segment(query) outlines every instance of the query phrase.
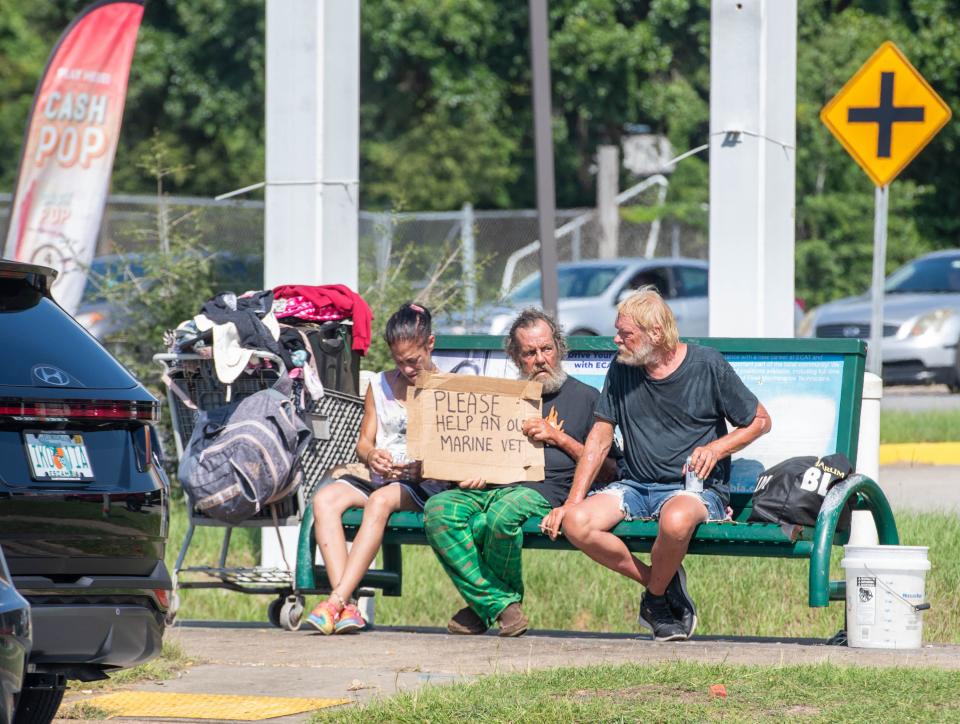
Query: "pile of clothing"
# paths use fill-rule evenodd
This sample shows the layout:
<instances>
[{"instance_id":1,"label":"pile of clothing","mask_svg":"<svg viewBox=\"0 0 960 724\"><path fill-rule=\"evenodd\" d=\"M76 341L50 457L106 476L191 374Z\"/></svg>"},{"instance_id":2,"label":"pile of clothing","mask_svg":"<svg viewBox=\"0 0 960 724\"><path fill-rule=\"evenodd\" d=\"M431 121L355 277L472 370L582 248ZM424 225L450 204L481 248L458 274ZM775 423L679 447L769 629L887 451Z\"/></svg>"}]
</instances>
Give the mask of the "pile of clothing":
<instances>
[{"instance_id":1,"label":"pile of clothing","mask_svg":"<svg viewBox=\"0 0 960 724\"><path fill-rule=\"evenodd\" d=\"M317 399L323 395L323 378L340 389L347 381L320 366L331 341L349 339L352 352L365 354L371 342L372 313L363 298L344 285L282 285L273 289L247 293L239 296L231 292L220 293L206 302L196 316L178 326L167 338L168 351L175 353L193 353L212 359L217 377L223 384L231 384L241 375L273 364L262 353L267 353L281 359L290 377L303 383L311 398Z\"/></svg>"}]
</instances>

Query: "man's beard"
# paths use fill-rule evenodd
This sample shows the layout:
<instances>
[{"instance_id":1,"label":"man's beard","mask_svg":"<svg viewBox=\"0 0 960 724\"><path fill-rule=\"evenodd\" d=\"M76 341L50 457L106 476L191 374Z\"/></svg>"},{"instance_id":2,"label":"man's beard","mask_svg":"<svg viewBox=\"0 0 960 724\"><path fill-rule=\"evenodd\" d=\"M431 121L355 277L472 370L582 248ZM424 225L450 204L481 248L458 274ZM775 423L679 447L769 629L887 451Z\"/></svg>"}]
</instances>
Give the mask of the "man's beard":
<instances>
[{"instance_id":1,"label":"man's beard","mask_svg":"<svg viewBox=\"0 0 960 724\"><path fill-rule=\"evenodd\" d=\"M560 367L553 368L545 366L530 373L526 378L542 383L542 394L552 394L558 391L568 378L568 374ZM538 374L546 372L547 378L538 378Z\"/></svg>"},{"instance_id":2,"label":"man's beard","mask_svg":"<svg viewBox=\"0 0 960 724\"><path fill-rule=\"evenodd\" d=\"M625 365L637 367L644 366L655 359L656 349L652 343L646 342L637 350L630 350L625 348L618 353L616 360Z\"/></svg>"}]
</instances>

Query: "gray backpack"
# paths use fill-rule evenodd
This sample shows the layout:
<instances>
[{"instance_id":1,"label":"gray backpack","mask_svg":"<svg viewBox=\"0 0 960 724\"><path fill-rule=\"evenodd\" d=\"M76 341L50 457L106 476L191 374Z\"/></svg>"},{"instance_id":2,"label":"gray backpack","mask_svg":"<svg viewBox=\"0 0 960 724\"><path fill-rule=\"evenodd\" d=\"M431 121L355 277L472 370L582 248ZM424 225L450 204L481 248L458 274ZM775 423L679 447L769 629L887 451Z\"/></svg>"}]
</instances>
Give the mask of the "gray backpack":
<instances>
[{"instance_id":1,"label":"gray backpack","mask_svg":"<svg viewBox=\"0 0 960 724\"><path fill-rule=\"evenodd\" d=\"M303 479L300 458L311 438L310 432L296 411L289 396L290 380L284 377L274 388L262 390L235 403L209 411L201 411L179 467L178 476L193 506L208 517L234 524L252 517L267 505L292 493Z\"/></svg>"}]
</instances>

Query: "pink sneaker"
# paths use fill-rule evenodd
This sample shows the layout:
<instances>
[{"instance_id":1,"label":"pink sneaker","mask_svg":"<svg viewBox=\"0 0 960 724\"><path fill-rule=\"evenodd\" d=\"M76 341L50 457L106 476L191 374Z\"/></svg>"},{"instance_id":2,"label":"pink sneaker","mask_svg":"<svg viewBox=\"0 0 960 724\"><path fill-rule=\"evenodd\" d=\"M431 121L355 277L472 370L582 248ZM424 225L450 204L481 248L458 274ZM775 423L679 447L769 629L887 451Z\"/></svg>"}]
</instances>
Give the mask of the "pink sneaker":
<instances>
[{"instance_id":1,"label":"pink sneaker","mask_svg":"<svg viewBox=\"0 0 960 724\"><path fill-rule=\"evenodd\" d=\"M335 604L328 599L317 604L310 614L306 617L306 623L325 635L329 635L334 633L337 626L337 620L342 611L338 611Z\"/></svg>"},{"instance_id":2,"label":"pink sneaker","mask_svg":"<svg viewBox=\"0 0 960 724\"><path fill-rule=\"evenodd\" d=\"M367 624L362 615L356 606L352 604L347 604L341 611L338 619L335 625L335 634L351 633L360 631L366 628Z\"/></svg>"}]
</instances>

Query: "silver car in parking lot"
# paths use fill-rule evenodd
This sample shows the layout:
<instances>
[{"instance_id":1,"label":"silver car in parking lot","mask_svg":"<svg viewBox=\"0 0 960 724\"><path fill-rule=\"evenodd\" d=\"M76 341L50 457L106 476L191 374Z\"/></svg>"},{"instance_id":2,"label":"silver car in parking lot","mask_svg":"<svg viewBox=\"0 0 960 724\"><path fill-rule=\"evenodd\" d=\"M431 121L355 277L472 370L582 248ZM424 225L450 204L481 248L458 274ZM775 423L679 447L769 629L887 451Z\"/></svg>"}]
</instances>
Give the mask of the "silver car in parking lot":
<instances>
[{"instance_id":1,"label":"silver car in parking lot","mask_svg":"<svg viewBox=\"0 0 960 724\"><path fill-rule=\"evenodd\" d=\"M616 258L562 263L558 265L558 315L560 323L568 334L614 336L617 303L639 287L652 284L658 289L673 311L681 334L685 336L706 336L708 332L708 266L705 261L683 258ZM442 333L504 335L519 309L539 305L541 300L540 273L534 273L522 280L500 304L480 307L471 321L453 319L439 322L437 328Z\"/></svg>"},{"instance_id":2,"label":"silver car in parking lot","mask_svg":"<svg viewBox=\"0 0 960 724\"><path fill-rule=\"evenodd\" d=\"M953 249L931 253L917 258L890 275L886 280L881 352L883 381L888 384L947 384L953 392L960 392L960 249ZM838 337L870 339L871 302L869 294L837 300L813 309L800 325L799 336Z\"/></svg>"}]
</instances>

